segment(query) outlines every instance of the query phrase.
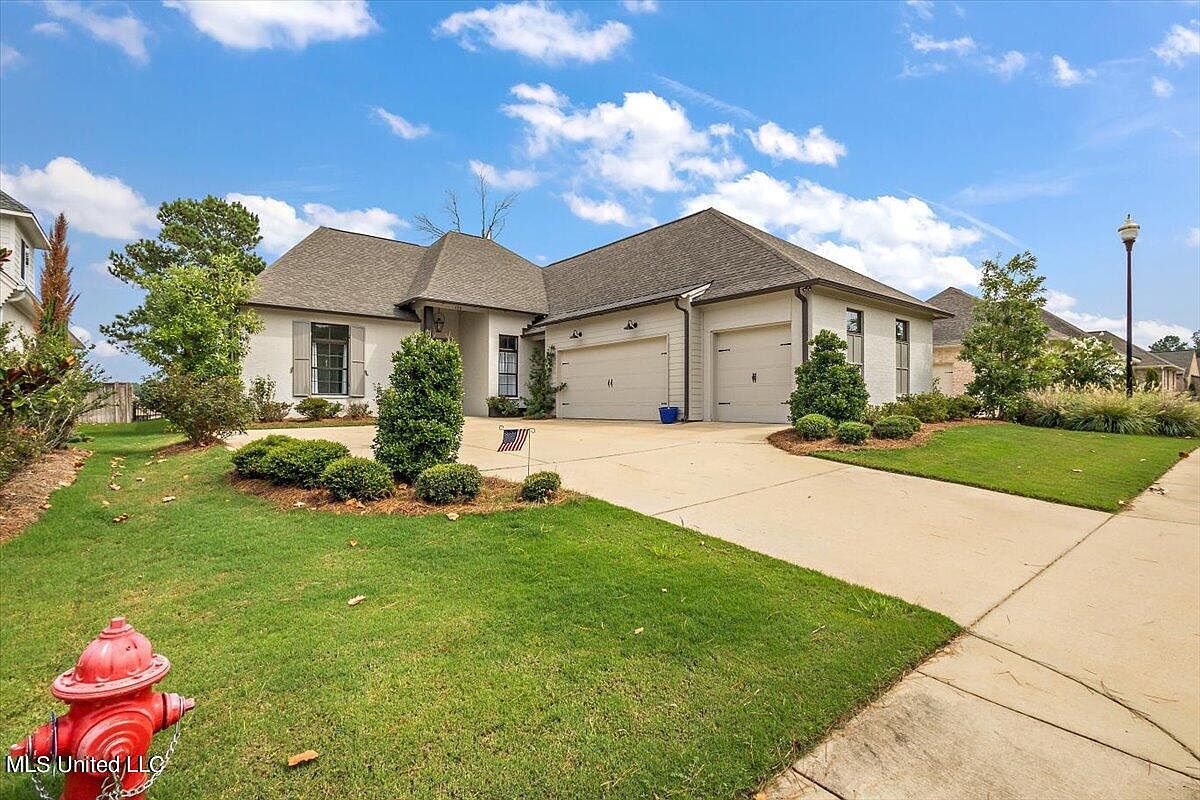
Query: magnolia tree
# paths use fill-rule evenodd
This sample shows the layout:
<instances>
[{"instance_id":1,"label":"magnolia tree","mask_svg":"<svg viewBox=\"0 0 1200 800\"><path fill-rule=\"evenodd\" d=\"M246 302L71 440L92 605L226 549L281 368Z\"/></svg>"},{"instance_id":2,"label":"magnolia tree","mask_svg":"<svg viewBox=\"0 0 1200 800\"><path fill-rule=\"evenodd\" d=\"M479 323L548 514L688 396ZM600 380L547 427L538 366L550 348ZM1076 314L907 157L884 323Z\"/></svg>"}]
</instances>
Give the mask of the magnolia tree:
<instances>
[{"instance_id":1,"label":"magnolia tree","mask_svg":"<svg viewBox=\"0 0 1200 800\"><path fill-rule=\"evenodd\" d=\"M1124 379L1124 368L1123 361L1110 344L1094 337L1071 340L1057 355L1061 365L1058 382L1068 389L1083 389L1089 387L1111 389Z\"/></svg>"}]
</instances>

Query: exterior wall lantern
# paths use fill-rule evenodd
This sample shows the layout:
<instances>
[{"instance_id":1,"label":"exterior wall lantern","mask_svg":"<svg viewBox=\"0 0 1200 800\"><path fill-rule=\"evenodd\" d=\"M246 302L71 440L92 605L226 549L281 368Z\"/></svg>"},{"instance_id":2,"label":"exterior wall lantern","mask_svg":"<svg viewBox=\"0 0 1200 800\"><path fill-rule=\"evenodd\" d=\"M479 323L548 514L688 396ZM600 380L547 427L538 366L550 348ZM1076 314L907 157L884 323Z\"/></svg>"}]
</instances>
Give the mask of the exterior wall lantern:
<instances>
[{"instance_id":1,"label":"exterior wall lantern","mask_svg":"<svg viewBox=\"0 0 1200 800\"><path fill-rule=\"evenodd\" d=\"M440 333L443 329L446 321L444 316L440 310L436 311L435 312L433 320L435 332Z\"/></svg>"},{"instance_id":2,"label":"exterior wall lantern","mask_svg":"<svg viewBox=\"0 0 1200 800\"><path fill-rule=\"evenodd\" d=\"M638 327L638 323L632 320L628 320L625 325L623 329L628 331L636 329Z\"/></svg>"},{"instance_id":3,"label":"exterior wall lantern","mask_svg":"<svg viewBox=\"0 0 1200 800\"><path fill-rule=\"evenodd\" d=\"M578 329L574 329L569 336L569 338L574 339L578 339L583 337L583 332Z\"/></svg>"}]
</instances>

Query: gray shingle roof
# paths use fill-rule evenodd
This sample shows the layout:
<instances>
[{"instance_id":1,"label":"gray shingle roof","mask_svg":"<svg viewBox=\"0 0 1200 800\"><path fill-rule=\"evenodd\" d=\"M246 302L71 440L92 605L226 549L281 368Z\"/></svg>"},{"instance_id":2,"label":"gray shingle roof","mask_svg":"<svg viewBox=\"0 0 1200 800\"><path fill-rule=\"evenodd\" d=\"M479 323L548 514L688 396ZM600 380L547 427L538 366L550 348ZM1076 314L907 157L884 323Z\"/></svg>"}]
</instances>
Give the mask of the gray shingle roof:
<instances>
[{"instance_id":1,"label":"gray shingle roof","mask_svg":"<svg viewBox=\"0 0 1200 800\"><path fill-rule=\"evenodd\" d=\"M1168 361L1159 357L1161 355L1142 348L1134 344L1132 350L1134 358L1139 362L1139 366L1166 366L1183 369ZM1090 331L1086 334L1109 343L1118 354L1124 357L1126 345L1125 339L1105 330Z\"/></svg>"},{"instance_id":2,"label":"gray shingle roof","mask_svg":"<svg viewBox=\"0 0 1200 800\"><path fill-rule=\"evenodd\" d=\"M396 305L411 286L426 248L413 244L323 227L316 230L288 251L258 276L251 304L395 318L416 321L418 317L410 310L397 310Z\"/></svg>"},{"instance_id":3,"label":"gray shingle roof","mask_svg":"<svg viewBox=\"0 0 1200 800\"><path fill-rule=\"evenodd\" d=\"M8 211L17 213L34 214L29 208L15 199L11 196L0 190L0 210Z\"/></svg>"},{"instance_id":4,"label":"gray shingle roof","mask_svg":"<svg viewBox=\"0 0 1200 800\"><path fill-rule=\"evenodd\" d=\"M702 304L772 290L818 283L894 301L940 316L940 310L880 282L835 263L713 209L707 209L555 263L544 269L551 319L582 316L603 309L622 307L620 301L636 302L643 298L710 284L710 288L695 301Z\"/></svg>"},{"instance_id":5,"label":"gray shingle roof","mask_svg":"<svg viewBox=\"0 0 1200 800\"><path fill-rule=\"evenodd\" d=\"M541 268L491 240L451 231L424 250L419 269L402 301L406 303L419 299L540 314L548 312L545 287Z\"/></svg>"},{"instance_id":6,"label":"gray shingle roof","mask_svg":"<svg viewBox=\"0 0 1200 800\"><path fill-rule=\"evenodd\" d=\"M973 321L973 307L978 298L956 287L949 287L929 298L927 302L954 315L952 318L935 320L933 326L933 344L937 346L961 343L965 333ZM1088 335L1086 331L1043 309L1041 313L1042 319L1050 329L1052 338L1076 338Z\"/></svg>"},{"instance_id":7,"label":"gray shingle roof","mask_svg":"<svg viewBox=\"0 0 1200 800\"><path fill-rule=\"evenodd\" d=\"M1193 358L1196 354L1196 351L1190 350L1177 351L1155 352L1155 356L1176 366L1186 371L1190 368Z\"/></svg>"}]
</instances>

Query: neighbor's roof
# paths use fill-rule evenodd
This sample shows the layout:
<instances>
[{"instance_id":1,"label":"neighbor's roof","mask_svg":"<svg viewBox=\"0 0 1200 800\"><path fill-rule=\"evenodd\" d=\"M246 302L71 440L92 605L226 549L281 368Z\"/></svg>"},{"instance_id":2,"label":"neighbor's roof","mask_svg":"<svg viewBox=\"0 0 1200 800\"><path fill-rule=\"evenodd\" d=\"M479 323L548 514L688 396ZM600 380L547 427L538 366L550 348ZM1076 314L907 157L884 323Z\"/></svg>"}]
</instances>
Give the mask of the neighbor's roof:
<instances>
[{"instance_id":1,"label":"neighbor's roof","mask_svg":"<svg viewBox=\"0 0 1200 800\"><path fill-rule=\"evenodd\" d=\"M928 303L953 314L952 318L935 320L933 326L933 344L936 346L961 343L965 333L973 321L973 308L978 299L969 293L956 287L949 287L926 300ZM1075 338L1087 336L1087 332L1042 308L1041 318L1050 329L1052 338Z\"/></svg>"},{"instance_id":2,"label":"neighbor's roof","mask_svg":"<svg viewBox=\"0 0 1200 800\"><path fill-rule=\"evenodd\" d=\"M547 313L546 289L540 268L492 240L457 232L448 232L425 250L418 269L407 292L400 300L405 304L419 300L474 306L539 314Z\"/></svg>"},{"instance_id":3,"label":"neighbor's roof","mask_svg":"<svg viewBox=\"0 0 1200 800\"><path fill-rule=\"evenodd\" d=\"M1135 360L1139 362L1139 366L1156 366L1161 367L1165 366L1177 369L1185 369L1160 357L1160 354L1149 351L1134 344L1132 349ZM1126 343L1124 339L1106 330L1090 331L1086 334L1095 337L1110 344L1117 353L1123 356L1125 352Z\"/></svg>"},{"instance_id":4,"label":"neighbor's roof","mask_svg":"<svg viewBox=\"0 0 1200 800\"><path fill-rule=\"evenodd\" d=\"M1189 349L1181 351L1174 351L1154 352L1155 356L1172 364L1186 371L1192 366L1193 358L1197 357L1197 351Z\"/></svg>"},{"instance_id":5,"label":"neighbor's roof","mask_svg":"<svg viewBox=\"0 0 1200 800\"><path fill-rule=\"evenodd\" d=\"M258 305L352 314L418 321L416 316L410 309L398 309L397 305L413 282L426 248L419 245L324 227L320 227L293 247L259 275L250 302Z\"/></svg>"},{"instance_id":6,"label":"neighbor's roof","mask_svg":"<svg viewBox=\"0 0 1200 800\"><path fill-rule=\"evenodd\" d=\"M708 283L709 288L693 302L701 304L769 291L818 284L905 305L933 316L943 316L943 311L918 299L710 208L549 265L544 271L550 314L544 324L634 305L649 297L668 297Z\"/></svg>"},{"instance_id":7,"label":"neighbor's roof","mask_svg":"<svg viewBox=\"0 0 1200 800\"><path fill-rule=\"evenodd\" d=\"M33 242L34 247L38 249L49 249L49 242L37 219L36 215L31 209L0 189L0 213L7 212L11 214L24 216L28 217L28 221L32 222L34 238L38 241Z\"/></svg>"}]
</instances>

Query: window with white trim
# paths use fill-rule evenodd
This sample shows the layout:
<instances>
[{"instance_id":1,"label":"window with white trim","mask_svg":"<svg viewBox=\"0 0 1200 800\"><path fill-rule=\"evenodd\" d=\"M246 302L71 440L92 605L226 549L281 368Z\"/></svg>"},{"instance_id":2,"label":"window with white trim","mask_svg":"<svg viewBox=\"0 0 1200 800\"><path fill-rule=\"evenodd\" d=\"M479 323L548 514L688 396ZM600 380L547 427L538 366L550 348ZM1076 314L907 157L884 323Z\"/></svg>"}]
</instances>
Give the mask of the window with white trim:
<instances>
[{"instance_id":1,"label":"window with white trim","mask_svg":"<svg viewBox=\"0 0 1200 800\"><path fill-rule=\"evenodd\" d=\"M847 362L856 367L862 373L864 362L864 323L863 312L859 310L846 308Z\"/></svg>"},{"instance_id":2,"label":"window with white trim","mask_svg":"<svg viewBox=\"0 0 1200 800\"><path fill-rule=\"evenodd\" d=\"M312 362L312 393L319 395L348 395L349 341L349 326L319 323L312 323L311 332Z\"/></svg>"},{"instance_id":3,"label":"window with white trim","mask_svg":"<svg viewBox=\"0 0 1200 800\"><path fill-rule=\"evenodd\" d=\"M518 337L514 335L499 335L499 343L498 394L501 396L514 398L518 396Z\"/></svg>"}]
</instances>

